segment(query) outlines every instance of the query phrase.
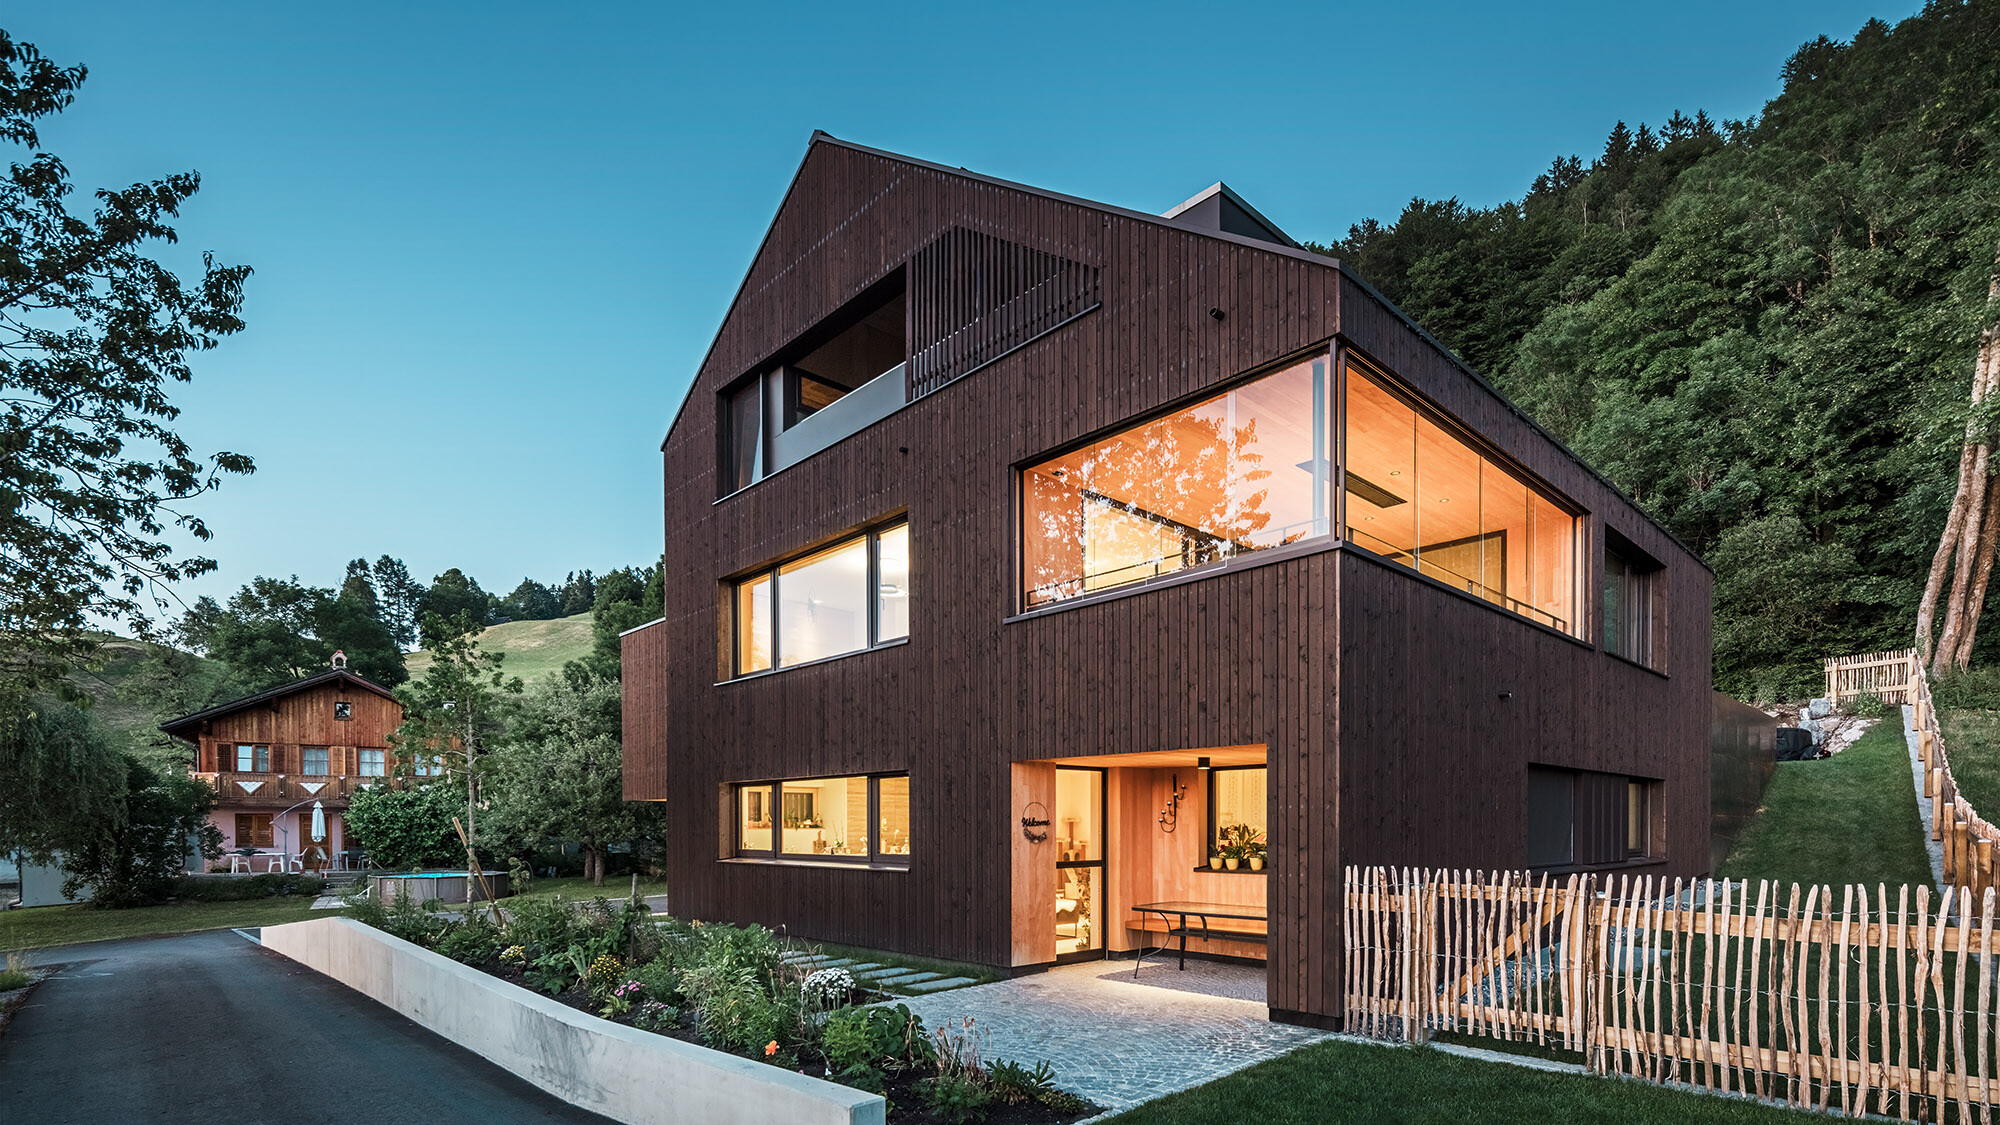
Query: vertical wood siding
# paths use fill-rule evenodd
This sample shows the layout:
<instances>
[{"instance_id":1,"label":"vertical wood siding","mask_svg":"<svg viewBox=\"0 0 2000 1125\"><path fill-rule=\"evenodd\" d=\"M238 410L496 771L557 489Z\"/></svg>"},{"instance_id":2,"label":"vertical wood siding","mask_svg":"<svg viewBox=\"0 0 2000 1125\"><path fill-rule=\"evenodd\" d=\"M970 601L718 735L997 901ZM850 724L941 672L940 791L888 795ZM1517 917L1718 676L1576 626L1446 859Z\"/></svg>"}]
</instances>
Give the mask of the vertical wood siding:
<instances>
[{"instance_id":1,"label":"vertical wood siding","mask_svg":"<svg viewBox=\"0 0 2000 1125\"><path fill-rule=\"evenodd\" d=\"M1471 689L1478 678L1548 658L1550 674L1519 680L1516 711L1541 717L1507 736L1507 761L1545 731L1601 733L1574 711L1607 706L1663 747L1677 729L1667 713L1684 674L1699 680L1706 716L1706 573L1641 519L1322 260L1307 260L824 142L811 149L663 450L669 580L664 621L627 639L628 742L628 792L666 800L674 908L693 917L784 923L799 935L997 965L1012 960L1013 763L1062 756L1262 743L1272 769L1270 1006L1292 1012L1337 1014L1341 864L1370 861L1397 836L1440 854L1404 862L1474 863L1468 852L1520 846L1518 824L1495 823L1477 779L1501 776L1479 731L1494 713ZM1580 503L1601 511L1688 584L1669 638L1704 663L1675 663L1673 682L1629 666L1594 672L1610 658L1379 565L1330 550L1009 623L1018 601L1012 466L1336 336L1348 306L1359 320L1347 329L1368 351ZM803 330L952 231L972 231L1096 271L1099 308L954 381L819 455L716 503L716 395ZM909 643L743 681L717 684L720 580L905 509L909 513L912 587ZM907 872L719 863L721 787L734 780L903 770L911 773L914 856ZM1644 752L1628 740L1599 745L1578 736L1562 752L1625 761ZM1358 736L1362 775L1350 784L1335 747ZM935 280L909 273L913 319ZM1690 824L1706 810L1669 802Z\"/></svg>"}]
</instances>

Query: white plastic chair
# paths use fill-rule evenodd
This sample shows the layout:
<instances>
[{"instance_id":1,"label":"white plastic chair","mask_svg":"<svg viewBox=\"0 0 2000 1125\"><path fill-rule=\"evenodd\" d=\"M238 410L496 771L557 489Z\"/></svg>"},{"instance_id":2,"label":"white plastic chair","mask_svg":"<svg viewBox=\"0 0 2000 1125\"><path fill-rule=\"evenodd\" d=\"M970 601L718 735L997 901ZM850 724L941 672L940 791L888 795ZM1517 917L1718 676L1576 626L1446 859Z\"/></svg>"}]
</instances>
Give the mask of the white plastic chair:
<instances>
[{"instance_id":1,"label":"white plastic chair","mask_svg":"<svg viewBox=\"0 0 2000 1125\"><path fill-rule=\"evenodd\" d=\"M230 873L234 874L239 873L248 874L253 873L250 864L252 857L239 854L230 855L231 865Z\"/></svg>"}]
</instances>

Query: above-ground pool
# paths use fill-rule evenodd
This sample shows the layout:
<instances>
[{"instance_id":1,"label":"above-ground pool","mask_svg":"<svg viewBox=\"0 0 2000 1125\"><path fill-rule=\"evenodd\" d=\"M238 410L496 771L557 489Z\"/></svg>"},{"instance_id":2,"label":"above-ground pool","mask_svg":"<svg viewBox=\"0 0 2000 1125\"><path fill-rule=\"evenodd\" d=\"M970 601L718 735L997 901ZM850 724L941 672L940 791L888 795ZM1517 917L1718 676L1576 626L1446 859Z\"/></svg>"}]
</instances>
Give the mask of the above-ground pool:
<instances>
[{"instance_id":1,"label":"above-ground pool","mask_svg":"<svg viewBox=\"0 0 2000 1125\"><path fill-rule=\"evenodd\" d=\"M384 904L405 898L418 902L432 900L444 903L465 903L469 901L483 901L486 897L478 880L473 880L470 899L467 892L468 871L456 871L370 875L371 895ZM511 890L508 872L486 871L481 874L494 899L509 897Z\"/></svg>"}]
</instances>

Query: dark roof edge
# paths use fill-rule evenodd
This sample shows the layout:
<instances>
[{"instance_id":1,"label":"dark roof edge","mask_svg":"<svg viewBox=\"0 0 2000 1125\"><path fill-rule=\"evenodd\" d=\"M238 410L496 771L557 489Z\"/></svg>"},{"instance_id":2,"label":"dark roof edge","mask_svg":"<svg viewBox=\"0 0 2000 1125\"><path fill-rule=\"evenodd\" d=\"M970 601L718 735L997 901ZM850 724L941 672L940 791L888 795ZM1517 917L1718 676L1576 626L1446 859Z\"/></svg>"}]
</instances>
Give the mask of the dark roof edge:
<instances>
[{"instance_id":1,"label":"dark roof edge","mask_svg":"<svg viewBox=\"0 0 2000 1125\"><path fill-rule=\"evenodd\" d=\"M1454 366L1473 380L1506 408L1618 498L1627 504L1642 518L1712 574L1714 570L1700 554L1652 516L1625 491L1607 478L1543 426L1453 351L1444 345L1412 317L1344 264L1334 261L1341 273L1415 332Z\"/></svg>"},{"instance_id":2,"label":"dark roof edge","mask_svg":"<svg viewBox=\"0 0 2000 1125\"><path fill-rule=\"evenodd\" d=\"M844 140L816 128L810 137L806 157L802 158L776 212L781 214L795 190L813 146L823 143L901 163L1092 210L1160 226L1191 235L1210 238L1320 264L1338 263L1323 255L1311 253L1295 245L1282 245L1246 236L1185 226L1164 216L1118 206L990 176ZM701 371L709 361L720 336L720 329L732 317L773 228L767 226L714 338L697 365L688 387L659 446L663 452L692 397ZM1231 191L1230 196L1268 225L1270 224Z\"/></svg>"},{"instance_id":3,"label":"dark roof edge","mask_svg":"<svg viewBox=\"0 0 2000 1125\"><path fill-rule=\"evenodd\" d=\"M180 728L276 698L334 681L343 681L391 700L395 698L390 690L344 669L331 670L289 682L162 723L157 729L172 735Z\"/></svg>"},{"instance_id":4,"label":"dark roof edge","mask_svg":"<svg viewBox=\"0 0 2000 1125\"><path fill-rule=\"evenodd\" d=\"M1224 182L1218 181L1209 187L1163 213L1161 217L1171 220L1177 218L1186 211L1212 196L1219 195L1232 202L1285 246L1299 248L1299 243Z\"/></svg>"}]
</instances>

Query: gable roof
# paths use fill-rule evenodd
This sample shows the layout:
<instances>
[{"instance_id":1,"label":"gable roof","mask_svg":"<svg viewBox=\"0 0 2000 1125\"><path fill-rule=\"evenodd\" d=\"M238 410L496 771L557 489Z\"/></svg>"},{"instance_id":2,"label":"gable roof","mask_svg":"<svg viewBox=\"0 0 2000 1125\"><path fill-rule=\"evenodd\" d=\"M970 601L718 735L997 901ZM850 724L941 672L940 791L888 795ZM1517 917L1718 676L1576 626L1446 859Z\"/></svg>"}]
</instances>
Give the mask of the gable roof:
<instances>
[{"instance_id":1,"label":"gable roof","mask_svg":"<svg viewBox=\"0 0 2000 1125\"><path fill-rule=\"evenodd\" d=\"M160 724L158 729L170 735L193 741L201 723L260 704L325 685L351 686L395 702L395 697L390 690L343 669L334 669L277 686Z\"/></svg>"},{"instance_id":2,"label":"gable roof","mask_svg":"<svg viewBox=\"0 0 2000 1125\"><path fill-rule=\"evenodd\" d=\"M1282 246L1297 249L1300 245L1221 180L1164 213L1162 217L1193 230L1230 233L1277 243Z\"/></svg>"},{"instance_id":3,"label":"gable roof","mask_svg":"<svg viewBox=\"0 0 2000 1125\"><path fill-rule=\"evenodd\" d=\"M1075 196L842 140L820 130L813 130L806 151L775 212L781 216L789 206L816 148L822 145L844 149L1037 197L1266 251L1336 267L1337 260L1305 250L1219 181L1163 216ZM723 336L720 328L730 323L743 299L778 222L768 225L711 342L698 364L660 444L664 451L695 393L702 371L706 368ZM1255 236L1175 219L1185 211L1217 195L1217 188L1252 217L1262 230Z\"/></svg>"}]
</instances>

